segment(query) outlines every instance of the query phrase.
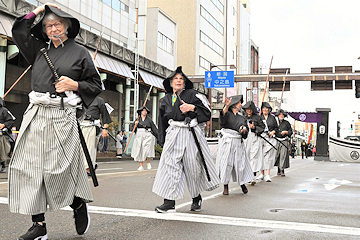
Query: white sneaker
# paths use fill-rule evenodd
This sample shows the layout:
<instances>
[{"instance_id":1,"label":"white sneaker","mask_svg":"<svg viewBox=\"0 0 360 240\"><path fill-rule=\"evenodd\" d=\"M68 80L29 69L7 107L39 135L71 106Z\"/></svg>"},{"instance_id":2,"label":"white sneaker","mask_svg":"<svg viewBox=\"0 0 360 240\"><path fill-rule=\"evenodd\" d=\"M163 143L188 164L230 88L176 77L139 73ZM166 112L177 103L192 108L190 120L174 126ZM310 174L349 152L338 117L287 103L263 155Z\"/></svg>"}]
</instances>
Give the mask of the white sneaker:
<instances>
[{"instance_id":1,"label":"white sneaker","mask_svg":"<svg viewBox=\"0 0 360 240\"><path fill-rule=\"evenodd\" d=\"M141 166L136 170L139 171L143 171L145 169Z\"/></svg>"},{"instance_id":2,"label":"white sneaker","mask_svg":"<svg viewBox=\"0 0 360 240\"><path fill-rule=\"evenodd\" d=\"M150 170L152 168L150 163L147 163L147 170Z\"/></svg>"},{"instance_id":3,"label":"white sneaker","mask_svg":"<svg viewBox=\"0 0 360 240\"><path fill-rule=\"evenodd\" d=\"M264 180L264 175L262 174L260 175L255 179L258 180Z\"/></svg>"},{"instance_id":4,"label":"white sneaker","mask_svg":"<svg viewBox=\"0 0 360 240\"><path fill-rule=\"evenodd\" d=\"M269 175L265 175L264 181L265 180L267 182L271 182L270 176Z\"/></svg>"}]
</instances>

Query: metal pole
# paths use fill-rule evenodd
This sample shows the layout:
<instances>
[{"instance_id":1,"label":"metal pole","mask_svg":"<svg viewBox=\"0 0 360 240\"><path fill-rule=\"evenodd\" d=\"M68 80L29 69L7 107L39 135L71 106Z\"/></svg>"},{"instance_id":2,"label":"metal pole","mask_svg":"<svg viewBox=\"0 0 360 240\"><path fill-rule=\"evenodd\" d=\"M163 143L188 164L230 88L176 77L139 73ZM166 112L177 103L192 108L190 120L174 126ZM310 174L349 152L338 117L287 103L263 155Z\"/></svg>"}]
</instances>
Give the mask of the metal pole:
<instances>
[{"instance_id":1,"label":"metal pole","mask_svg":"<svg viewBox=\"0 0 360 240\"><path fill-rule=\"evenodd\" d=\"M4 95L5 87L5 80L6 66L6 62L7 44L7 39L1 38L0 39L0 96L2 96Z\"/></svg>"}]
</instances>

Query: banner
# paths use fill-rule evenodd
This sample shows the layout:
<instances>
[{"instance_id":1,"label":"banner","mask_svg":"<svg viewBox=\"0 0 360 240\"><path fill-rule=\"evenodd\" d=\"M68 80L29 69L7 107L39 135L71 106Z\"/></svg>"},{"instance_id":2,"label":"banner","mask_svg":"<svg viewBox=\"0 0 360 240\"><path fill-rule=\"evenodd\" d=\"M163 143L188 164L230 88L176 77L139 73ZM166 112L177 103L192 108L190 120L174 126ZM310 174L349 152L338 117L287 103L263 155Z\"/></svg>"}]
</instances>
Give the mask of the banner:
<instances>
[{"instance_id":1,"label":"banner","mask_svg":"<svg viewBox=\"0 0 360 240\"><path fill-rule=\"evenodd\" d=\"M301 122L316 123L321 123L321 121L322 113L304 112L288 112L289 115L296 120Z\"/></svg>"}]
</instances>

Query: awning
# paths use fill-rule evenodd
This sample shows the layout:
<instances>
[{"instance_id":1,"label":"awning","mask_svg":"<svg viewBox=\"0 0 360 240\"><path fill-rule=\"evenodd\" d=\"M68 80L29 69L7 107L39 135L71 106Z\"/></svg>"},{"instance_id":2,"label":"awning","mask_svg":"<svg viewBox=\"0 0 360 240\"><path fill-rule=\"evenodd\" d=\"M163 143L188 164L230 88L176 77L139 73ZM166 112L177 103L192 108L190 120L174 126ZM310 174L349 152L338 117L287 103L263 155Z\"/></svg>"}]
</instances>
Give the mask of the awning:
<instances>
[{"instance_id":1,"label":"awning","mask_svg":"<svg viewBox=\"0 0 360 240\"><path fill-rule=\"evenodd\" d=\"M12 37L12 35L11 31L13 23L15 19L7 16L3 15L0 14L0 34L10 37Z\"/></svg>"},{"instance_id":2,"label":"awning","mask_svg":"<svg viewBox=\"0 0 360 240\"><path fill-rule=\"evenodd\" d=\"M142 70L139 70L140 75L144 82L149 85L153 86L160 89L164 89L163 84L163 79L155 75Z\"/></svg>"},{"instance_id":3,"label":"awning","mask_svg":"<svg viewBox=\"0 0 360 240\"><path fill-rule=\"evenodd\" d=\"M111 72L115 73L119 75L133 79L136 79L131 71L130 67L126 64L118 60L112 58L103 54L98 52L95 59L95 64L98 68ZM95 52L91 50L88 50L91 56L93 57Z\"/></svg>"}]
</instances>

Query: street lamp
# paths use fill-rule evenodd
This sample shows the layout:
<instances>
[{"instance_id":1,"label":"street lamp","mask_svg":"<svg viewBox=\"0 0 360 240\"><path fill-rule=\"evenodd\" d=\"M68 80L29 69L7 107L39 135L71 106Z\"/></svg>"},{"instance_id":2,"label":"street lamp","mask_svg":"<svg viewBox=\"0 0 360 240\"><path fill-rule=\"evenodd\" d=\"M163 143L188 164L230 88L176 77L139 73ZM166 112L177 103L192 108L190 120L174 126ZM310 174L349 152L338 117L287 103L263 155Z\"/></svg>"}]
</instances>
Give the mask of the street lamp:
<instances>
[{"instance_id":1,"label":"street lamp","mask_svg":"<svg viewBox=\"0 0 360 240\"><path fill-rule=\"evenodd\" d=\"M209 88L208 96L208 100L210 104L211 115L209 127L209 133L208 137L212 137L212 88ZM236 66L234 64L228 65L214 65L210 63L210 72L213 68L218 67L224 67L229 66L231 70L232 69L236 69ZM225 92L225 97L226 95L226 90Z\"/></svg>"}]
</instances>

